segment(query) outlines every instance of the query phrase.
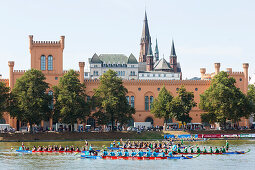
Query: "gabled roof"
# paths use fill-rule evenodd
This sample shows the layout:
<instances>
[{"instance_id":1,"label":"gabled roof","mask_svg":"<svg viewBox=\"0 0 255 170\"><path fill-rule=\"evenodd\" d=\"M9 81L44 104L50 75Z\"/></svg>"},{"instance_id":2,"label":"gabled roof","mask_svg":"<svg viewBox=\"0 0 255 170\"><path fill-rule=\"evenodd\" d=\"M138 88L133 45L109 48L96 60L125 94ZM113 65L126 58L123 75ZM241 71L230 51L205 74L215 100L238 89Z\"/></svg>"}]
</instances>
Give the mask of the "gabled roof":
<instances>
[{"instance_id":1,"label":"gabled roof","mask_svg":"<svg viewBox=\"0 0 255 170\"><path fill-rule=\"evenodd\" d=\"M137 60L133 54L131 53L128 59L128 62L126 63L131 64L138 64Z\"/></svg>"},{"instance_id":2,"label":"gabled roof","mask_svg":"<svg viewBox=\"0 0 255 170\"><path fill-rule=\"evenodd\" d=\"M154 69L155 71L162 70L168 70L169 69L170 70L171 69L168 62L163 58L162 58L155 64Z\"/></svg>"},{"instance_id":3,"label":"gabled roof","mask_svg":"<svg viewBox=\"0 0 255 170\"><path fill-rule=\"evenodd\" d=\"M102 63L102 62L97 54L95 53L91 59L90 58L90 63Z\"/></svg>"}]
</instances>

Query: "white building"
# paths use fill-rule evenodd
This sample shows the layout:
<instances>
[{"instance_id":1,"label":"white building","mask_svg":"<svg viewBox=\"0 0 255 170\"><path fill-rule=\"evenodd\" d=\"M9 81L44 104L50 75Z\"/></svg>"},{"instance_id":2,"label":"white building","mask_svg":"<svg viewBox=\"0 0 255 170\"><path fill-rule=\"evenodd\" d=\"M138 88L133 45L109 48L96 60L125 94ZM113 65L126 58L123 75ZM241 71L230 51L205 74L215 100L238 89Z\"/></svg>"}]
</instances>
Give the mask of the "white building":
<instances>
[{"instance_id":1,"label":"white building","mask_svg":"<svg viewBox=\"0 0 255 170\"><path fill-rule=\"evenodd\" d=\"M89 58L89 64L90 72L86 73L85 78L89 77L89 78L93 79L97 79L104 73L110 69L111 69L117 72L119 77L130 80L133 79L138 79L138 63L134 55L132 54L128 57L122 54L99 54L101 55L94 54L92 58Z\"/></svg>"}]
</instances>

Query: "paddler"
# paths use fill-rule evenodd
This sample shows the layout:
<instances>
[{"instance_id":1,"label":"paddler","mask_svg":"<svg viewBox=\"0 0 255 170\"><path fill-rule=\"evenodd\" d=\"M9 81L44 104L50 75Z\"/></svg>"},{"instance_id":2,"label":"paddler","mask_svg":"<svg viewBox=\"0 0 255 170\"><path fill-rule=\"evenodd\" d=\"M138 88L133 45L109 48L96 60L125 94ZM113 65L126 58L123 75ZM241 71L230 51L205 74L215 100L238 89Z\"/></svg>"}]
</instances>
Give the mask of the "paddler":
<instances>
[{"instance_id":1,"label":"paddler","mask_svg":"<svg viewBox=\"0 0 255 170\"><path fill-rule=\"evenodd\" d=\"M124 156L127 157L129 156L129 153L127 149L124 153Z\"/></svg>"},{"instance_id":2,"label":"paddler","mask_svg":"<svg viewBox=\"0 0 255 170\"><path fill-rule=\"evenodd\" d=\"M152 157L157 157L158 155L158 154L155 149L152 154L154 156Z\"/></svg>"},{"instance_id":3,"label":"paddler","mask_svg":"<svg viewBox=\"0 0 255 170\"><path fill-rule=\"evenodd\" d=\"M194 153L192 146L190 149L190 153Z\"/></svg>"},{"instance_id":4,"label":"paddler","mask_svg":"<svg viewBox=\"0 0 255 170\"><path fill-rule=\"evenodd\" d=\"M139 157L143 157L144 153L142 150L139 150L138 155Z\"/></svg>"},{"instance_id":5,"label":"paddler","mask_svg":"<svg viewBox=\"0 0 255 170\"><path fill-rule=\"evenodd\" d=\"M219 153L219 150L216 146L215 151L215 153Z\"/></svg>"},{"instance_id":6,"label":"paddler","mask_svg":"<svg viewBox=\"0 0 255 170\"><path fill-rule=\"evenodd\" d=\"M131 154L132 157L136 156L137 154L134 149Z\"/></svg>"},{"instance_id":7,"label":"paddler","mask_svg":"<svg viewBox=\"0 0 255 170\"><path fill-rule=\"evenodd\" d=\"M118 156L122 156L122 154L121 150L118 150L118 154L117 152Z\"/></svg>"},{"instance_id":8,"label":"paddler","mask_svg":"<svg viewBox=\"0 0 255 170\"><path fill-rule=\"evenodd\" d=\"M171 149L168 153L169 158L170 157L173 157L173 153Z\"/></svg>"},{"instance_id":9,"label":"paddler","mask_svg":"<svg viewBox=\"0 0 255 170\"><path fill-rule=\"evenodd\" d=\"M201 153L201 151L199 147L197 147L197 153Z\"/></svg>"},{"instance_id":10,"label":"paddler","mask_svg":"<svg viewBox=\"0 0 255 170\"><path fill-rule=\"evenodd\" d=\"M115 154L113 150L111 150L110 154L111 156L115 156Z\"/></svg>"},{"instance_id":11,"label":"paddler","mask_svg":"<svg viewBox=\"0 0 255 170\"><path fill-rule=\"evenodd\" d=\"M108 154L108 153L105 149L103 152L103 156L107 156Z\"/></svg>"},{"instance_id":12,"label":"paddler","mask_svg":"<svg viewBox=\"0 0 255 170\"><path fill-rule=\"evenodd\" d=\"M150 157L151 156L151 152L148 150L147 149L146 156L146 157Z\"/></svg>"},{"instance_id":13,"label":"paddler","mask_svg":"<svg viewBox=\"0 0 255 170\"><path fill-rule=\"evenodd\" d=\"M213 153L213 150L211 146L210 147L210 153Z\"/></svg>"},{"instance_id":14,"label":"paddler","mask_svg":"<svg viewBox=\"0 0 255 170\"><path fill-rule=\"evenodd\" d=\"M184 153L188 153L187 147L185 147L184 152Z\"/></svg>"},{"instance_id":15,"label":"paddler","mask_svg":"<svg viewBox=\"0 0 255 170\"><path fill-rule=\"evenodd\" d=\"M229 148L229 144L227 139L226 141L226 150L227 152Z\"/></svg>"},{"instance_id":16,"label":"paddler","mask_svg":"<svg viewBox=\"0 0 255 170\"><path fill-rule=\"evenodd\" d=\"M226 153L226 150L224 146L223 145L222 152L222 153Z\"/></svg>"},{"instance_id":17,"label":"paddler","mask_svg":"<svg viewBox=\"0 0 255 170\"><path fill-rule=\"evenodd\" d=\"M207 153L207 151L205 147L204 148L203 153Z\"/></svg>"},{"instance_id":18,"label":"paddler","mask_svg":"<svg viewBox=\"0 0 255 170\"><path fill-rule=\"evenodd\" d=\"M165 153L166 154L163 150L162 152L162 157L165 157Z\"/></svg>"},{"instance_id":19,"label":"paddler","mask_svg":"<svg viewBox=\"0 0 255 170\"><path fill-rule=\"evenodd\" d=\"M178 147L177 152L177 153L181 153L181 151L180 147Z\"/></svg>"}]
</instances>

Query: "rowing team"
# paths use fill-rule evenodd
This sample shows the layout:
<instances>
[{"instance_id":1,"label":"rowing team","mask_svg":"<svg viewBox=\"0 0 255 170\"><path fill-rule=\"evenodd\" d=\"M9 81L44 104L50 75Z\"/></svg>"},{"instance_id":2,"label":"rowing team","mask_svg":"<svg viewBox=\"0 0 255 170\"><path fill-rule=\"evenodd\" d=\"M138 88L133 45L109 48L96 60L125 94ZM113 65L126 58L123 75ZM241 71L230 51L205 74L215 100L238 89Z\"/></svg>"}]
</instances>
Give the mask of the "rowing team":
<instances>
[{"instance_id":1,"label":"rowing team","mask_svg":"<svg viewBox=\"0 0 255 170\"><path fill-rule=\"evenodd\" d=\"M66 151L64 152L69 151L75 152L86 151L93 151L93 149L91 145L90 145L89 149L87 146L83 146L81 149L78 147L73 146L73 145L69 147L69 146L62 147L60 144L59 148L57 145L52 145L54 146L48 145L50 146L37 146L39 147L33 146L32 151ZM29 147L22 146L22 150L29 150Z\"/></svg>"},{"instance_id":2,"label":"rowing team","mask_svg":"<svg viewBox=\"0 0 255 170\"><path fill-rule=\"evenodd\" d=\"M141 141L136 141L138 142L132 141L132 142L128 140L129 141L124 142L120 143L122 142L117 142L114 140L110 145L110 147L115 147L120 148L121 144L122 144L123 148L145 148L143 149L149 148L153 149L160 148L171 148L169 147L173 146L173 142L171 141L166 141L158 142L160 141L155 142ZM177 144L179 148L183 143L179 144Z\"/></svg>"},{"instance_id":3,"label":"rowing team","mask_svg":"<svg viewBox=\"0 0 255 170\"><path fill-rule=\"evenodd\" d=\"M212 147L209 147L209 152L208 152L206 148L204 147L203 151L201 151L200 147L197 147L196 151L195 152L191 146L190 151L191 152L188 152L188 148L186 146L182 152L180 148L177 148L177 153L222 153L226 153L227 150L224 145L223 147L219 149L216 147L215 146L215 150L214 152Z\"/></svg>"},{"instance_id":4,"label":"rowing team","mask_svg":"<svg viewBox=\"0 0 255 170\"><path fill-rule=\"evenodd\" d=\"M130 154L128 150L126 150L123 152L120 150L116 151L118 152L116 154L112 149L111 152L108 154L107 150L104 150L102 154L102 156L119 156L130 157L128 156L136 157L134 156L143 157L159 157L159 156L163 157L170 156L168 157L173 157L173 153L174 154L172 151L166 152L168 151L158 152L155 150L152 152L149 150L146 151L148 152L142 152L144 151L140 150L137 152L136 153L134 149Z\"/></svg>"}]
</instances>

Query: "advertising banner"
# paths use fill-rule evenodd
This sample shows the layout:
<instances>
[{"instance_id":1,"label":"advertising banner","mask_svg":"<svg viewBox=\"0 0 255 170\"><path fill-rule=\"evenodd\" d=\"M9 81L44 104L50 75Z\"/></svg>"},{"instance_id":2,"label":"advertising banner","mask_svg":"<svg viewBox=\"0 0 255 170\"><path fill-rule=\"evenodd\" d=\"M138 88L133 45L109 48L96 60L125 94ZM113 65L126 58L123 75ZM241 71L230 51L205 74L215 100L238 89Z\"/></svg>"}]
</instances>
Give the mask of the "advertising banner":
<instances>
[{"instance_id":1,"label":"advertising banner","mask_svg":"<svg viewBox=\"0 0 255 170\"><path fill-rule=\"evenodd\" d=\"M240 134L240 137L243 138L247 138L252 137L252 134Z\"/></svg>"},{"instance_id":2,"label":"advertising banner","mask_svg":"<svg viewBox=\"0 0 255 170\"><path fill-rule=\"evenodd\" d=\"M164 135L165 140L166 139L171 138L175 138L175 135L165 134L167 135Z\"/></svg>"},{"instance_id":3,"label":"advertising banner","mask_svg":"<svg viewBox=\"0 0 255 170\"><path fill-rule=\"evenodd\" d=\"M240 135L238 134L222 134L221 137L224 138L233 138L240 137Z\"/></svg>"},{"instance_id":4,"label":"advertising banner","mask_svg":"<svg viewBox=\"0 0 255 170\"><path fill-rule=\"evenodd\" d=\"M191 138L191 135L178 135L178 138Z\"/></svg>"},{"instance_id":5,"label":"advertising banner","mask_svg":"<svg viewBox=\"0 0 255 170\"><path fill-rule=\"evenodd\" d=\"M198 134L198 138L221 138L221 134Z\"/></svg>"}]
</instances>

